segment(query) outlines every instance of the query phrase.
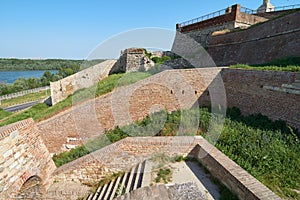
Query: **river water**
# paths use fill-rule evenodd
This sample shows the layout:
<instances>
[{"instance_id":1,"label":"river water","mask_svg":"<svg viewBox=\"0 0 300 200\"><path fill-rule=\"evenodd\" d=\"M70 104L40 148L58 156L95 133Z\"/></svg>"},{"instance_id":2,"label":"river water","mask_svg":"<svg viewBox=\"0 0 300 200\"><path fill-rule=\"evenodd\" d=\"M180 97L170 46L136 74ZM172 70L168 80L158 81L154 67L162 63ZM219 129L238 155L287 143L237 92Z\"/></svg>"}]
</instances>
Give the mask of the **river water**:
<instances>
[{"instance_id":1,"label":"river water","mask_svg":"<svg viewBox=\"0 0 300 200\"><path fill-rule=\"evenodd\" d=\"M27 71L0 71L0 82L11 83L12 83L19 78L32 78L30 77L38 78L42 77L45 71L48 71L46 70L29 70ZM58 70L47 70L54 74L58 72Z\"/></svg>"}]
</instances>

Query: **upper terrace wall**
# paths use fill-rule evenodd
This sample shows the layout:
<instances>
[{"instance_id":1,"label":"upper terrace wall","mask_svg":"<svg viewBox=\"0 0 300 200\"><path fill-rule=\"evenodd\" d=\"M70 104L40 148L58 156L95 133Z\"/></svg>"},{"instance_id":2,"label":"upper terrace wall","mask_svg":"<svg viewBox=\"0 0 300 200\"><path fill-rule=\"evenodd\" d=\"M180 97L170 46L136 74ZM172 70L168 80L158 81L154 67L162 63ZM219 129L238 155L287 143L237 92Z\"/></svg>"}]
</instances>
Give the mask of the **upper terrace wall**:
<instances>
[{"instance_id":1,"label":"upper terrace wall","mask_svg":"<svg viewBox=\"0 0 300 200\"><path fill-rule=\"evenodd\" d=\"M36 128L32 119L22 121L0 128L0 199L10 199L16 196L25 182L32 177L37 177L41 179L43 188L45 188L51 184L51 180L50 175L56 168L45 145L44 144Z\"/></svg>"},{"instance_id":2,"label":"upper terrace wall","mask_svg":"<svg viewBox=\"0 0 300 200\"><path fill-rule=\"evenodd\" d=\"M243 28L248 27L252 25L257 23L266 21L267 19L263 17L249 14L241 12L241 6L237 4L229 8L225 14L209 19L188 25L183 27L179 24L177 26L177 30L183 33L188 35L194 39L198 42L203 46L206 47L210 44L210 40L213 32L227 29L232 30L239 27Z\"/></svg>"},{"instance_id":3,"label":"upper terrace wall","mask_svg":"<svg viewBox=\"0 0 300 200\"><path fill-rule=\"evenodd\" d=\"M52 82L50 83L51 93L52 105L54 105L59 102L63 100L73 93L77 90L84 88L90 87L96 83L100 80L107 77L109 73L113 66L116 62L115 60L108 60L101 63L81 71L73 75L67 77L56 82Z\"/></svg>"},{"instance_id":4,"label":"upper terrace wall","mask_svg":"<svg viewBox=\"0 0 300 200\"><path fill-rule=\"evenodd\" d=\"M213 59L218 66L223 66L240 63L253 64L258 64L267 62L284 57L293 56L300 56L300 30L299 28L300 24L299 20L300 16L300 11L299 11L292 14L276 19L268 21L262 24L245 30L212 37L209 45L208 50Z\"/></svg>"}]
</instances>

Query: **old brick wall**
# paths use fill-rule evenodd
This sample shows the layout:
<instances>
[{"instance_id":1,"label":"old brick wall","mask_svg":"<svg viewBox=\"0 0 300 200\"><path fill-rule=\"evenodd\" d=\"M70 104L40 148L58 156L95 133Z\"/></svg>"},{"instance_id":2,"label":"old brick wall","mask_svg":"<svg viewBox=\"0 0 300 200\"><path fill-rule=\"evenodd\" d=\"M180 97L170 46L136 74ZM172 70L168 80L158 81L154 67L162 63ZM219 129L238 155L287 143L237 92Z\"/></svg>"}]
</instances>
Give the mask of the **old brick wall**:
<instances>
[{"instance_id":1,"label":"old brick wall","mask_svg":"<svg viewBox=\"0 0 300 200\"><path fill-rule=\"evenodd\" d=\"M51 174L56 168L47 149L42 140L37 130L34 122L31 118L23 121L0 128L0 199L8 199L16 196L24 183L31 177L38 177L41 179L43 187L48 187L51 182Z\"/></svg>"},{"instance_id":2,"label":"old brick wall","mask_svg":"<svg viewBox=\"0 0 300 200\"><path fill-rule=\"evenodd\" d=\"M213 176L217 178L228 187L242 199L281 199L277 196L265 186L212 145L200 136L179 136L177 137L139 137L127 138L120 141L70 163L58 168L54 173L56 181L69 181L85 183L94 183L102 179L106 176L118 172L126 171L137 164L149 158L156 153L164 153L169 156L181 155L195 158L209 170Z\"/></svg>"},{"instance_id":3,"label":"old brick wall","mask_svg":"<svg viewBox=\"0 0 300 200\"><path fill-rule=\"evenodd\" d=\"M67 144L68 137L80 138L84 141L103 133L105 129L110 129L116 126L120 126L129 124L137 120L141 120L152 112L162 109L170 111L191 107L198 98L200 105L209 105L211 101L212 92L207 90L208 86L214 86L213 80L218 72L222 70L221 77L222 75L226 93L228 107L239 107L244 115L259 113L267 116L274 120L280 119L285 121L293 127L300 128L299 104L300 100L300 93L296 86L299 85L300 73L265 71L259 71L235 69L202 69L174 70L166 71L139 82L135 84L117 89L113 92L81 104L75 106L47 120L41 122L37 125L48 148L51 153L58 153L67 150L63 147ZM287 89L292 86L295 85L295 89Z\"/></svg>"},{"instance_id":4,"label":"old brick wall","mask_svg":"<svg viewBox=\"0 0 300 200\"><path fill-rule=\"evenodd\" d=\"M89 87L93 85L99 81L100 80L107 77L108 76L110 71L116 62L115 60L108 60L101 63L84 70L81 71L73 75L67 77L63 79L56 82L52 82L50 83L51 93L52 105L54 105L59 102L63 100L76 91L80 89Z\"/></svg>"},{"instance_id":5,"label":"old brick wall","mask_svg":"<svg viewBox=\"0 0 300 200\"><path fill-rule=\"evenodd\" d=\"M243 70L241 69L222 69L222 77L225 85L228 107L239 107L243 114L247 115L256 113L260 113L269 117L274 120L282 119L292 126L300 129L300 85L296 83L300 78L300 73L287 72L271 71ZM289 90L287 88L295 88Z\"/></svg>"},{"instance_id":6,"label":"old brick wall","mask_svg":"<svg viewBox=\"0 0 300 200\"><path fill-rule=\"evenodd\" d=\"M299 11L292 14L276 19L268 21L262 24L245 30L212 37L209 44L208 51L217 65L220 66L225 66L238 63L253 64L258 64L268 62L277 59L290 56L300 56L300 33L299 25L300 11Z\"/></svg>"},{"instance_id":7,"label":"old brick wall","mask_svg":"<svg viewBox=\"0 0 300 200\"><path fill-rule=\"evenodd\" d=\"M113 173L126 171L146 159L150 159L153 154L160 153L164 153L169 156L182 155L186 155L193 149L197 142L197 138L191 137L173 137L175 138L167 137L133 137L131 138L127 138L80 158L57 169L54 174L54 179L57 181L71 181L85 183L94 183Z\"/></svg>"},{"instance_id":8,"label":"old brick wall","mask_svg":"<svg viewBox=\"0 0 300 200\"><path fill-rule=\"evenodd\" d=\"M110 93L73 107L47 120L41 122L37 125L41 133L47 147L51 153L58 153L66 150L63 145L67 143L68 137L82 138L84 140L91 138L103 133L105 129L110 129L116 126L126 125L144 118L152 112L162 109L173 111L182 108L191 108L193 105L215 77L221 69L217 68L204 68L202 69L172 70L163 72L155 75L131 85L119 88Z\"/></svg>"}]
</instances>

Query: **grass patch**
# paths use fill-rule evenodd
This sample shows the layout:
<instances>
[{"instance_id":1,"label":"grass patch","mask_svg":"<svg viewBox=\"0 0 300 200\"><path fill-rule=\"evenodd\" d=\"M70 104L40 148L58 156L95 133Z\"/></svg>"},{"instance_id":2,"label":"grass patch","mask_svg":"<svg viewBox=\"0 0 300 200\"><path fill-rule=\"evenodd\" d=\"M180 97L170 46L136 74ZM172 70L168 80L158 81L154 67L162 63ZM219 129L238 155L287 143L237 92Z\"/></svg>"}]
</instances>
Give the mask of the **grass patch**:
<instances>
[{"instance_id":1,"label":"grass patch","mask_svg":"<svg viewBox=\"0 0 300 200\"><path fill-rule=\"evenodd\" d=\"M0 120L9 116L13 114L10 112L8 112L4 110L1 108L0 109Z\"/></svg>"},{"instance_id":2,"label":"grass patch","mask_svg":"<svg viewBox=\"0 0 300 200\"><path fill-rule=\"evenodd\" d=\"M118 87L119 87L132 84L139 81L140 80L147 78L152 75L150 73L142 72L133 72L131 73L127 73L118 81L117 86Z\"/></svg>"},{"instance_id":3,"label":"grass patch","mask_svg":"<svg viewBox=\"0 0 300 200\"><path fill-rule=\"evenodd\" d=\"M230 68L237 68L253 70L260 70L279 71L300 72L300 57L288 57L286 58L278 59L271 62L261 64L257 65L251 65L239 64L230 66Z\"/></svg>"},{"instance_id":4,"label":"grass patch","mask_svg":"<svg viewBox=\"0 0 300 200\"><path fill-rule=\"evenodd\" d=\"M275 71L279 71L296 72L300 72L300 66L288 66L284 67L278 66L253 66L241 64L237 64L237 65L230 66L230 68L246 69L251 70L260 70Z\"/></svg>"},{"instance_id":5,"label":"grass patch","mask_svg":"<svg viewBox=\"0 0 300 200\"><path fill-rule=\"evenodd\" d=\"M167 168L160 168L157 173L156 175L155 182L158 183L162 182L162 180L164 184L166 184L171 181L171 169Z\"/></svg>"},{"instance_id":6,"label":"grass patch","mask_svg":"<svg viewBox=\"0 0 300 200\"><path fill-rule=\"evenodd\" d=\"M110 144L118 141L127 137L129 137L129 135L124 132L118 127L114 129L109 131L106 131L104 135L100 135L99 137L91 139L92 140L87 141L85 145L84 146L80 146L73 149L68 152L65 152L58 155L54 155L52 159L57 167L59 167L63 165L79 158L93 152L102 148L109 145Z\"/></svg>"},{"instance_id":7,"label":"grass patch","mask_svg":"<svg viewBox=\"0 0 300 200\"><path fill-rule=\"evenodd\" d=\"M131 84L150 76L150 74L148 73L134 72L136 73L120 74L115 74L108 77L99 82L93 86L89 88L76 91L73 95L71 95L64 100L51 107L45 104L41 103L34 106L29 109L6 118L5 120L0 121L0 126L7 125L24 119L33 118L37 122L48 118L76 104L92 98L97 97L110 92L117 86L123 86Z\"/></svg>"},{"instance_id":8,"label":"grass patch","mask_svg":"<svg viewBox=\"0 0 300 200\"><path fill-rule=\"evenodd\" d=\"M27 94L23 96L1 101L1 106L4 108L10 107L11 106L25 103L33 101L41 100L47 98L45 97L50 96L50 90L45 90L47 91L42 91L35 93Z\"/></svg>"}]
</instances>

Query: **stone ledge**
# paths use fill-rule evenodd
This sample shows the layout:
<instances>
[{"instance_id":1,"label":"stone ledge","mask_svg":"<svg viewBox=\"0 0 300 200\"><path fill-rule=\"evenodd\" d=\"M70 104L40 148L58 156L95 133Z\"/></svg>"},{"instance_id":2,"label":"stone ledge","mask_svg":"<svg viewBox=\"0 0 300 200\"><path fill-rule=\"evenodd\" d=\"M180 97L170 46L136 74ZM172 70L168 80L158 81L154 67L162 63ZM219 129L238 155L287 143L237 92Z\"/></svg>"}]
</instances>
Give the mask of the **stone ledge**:
<instances>
[{"instance_id":1,"label":"stone ledge","mask_svg":"<svg viewBox=\"0 0 300 200\"><path fill-rule=\"evenodd\" d=\"M198 143L189 156L190 156L195 158L210 171L211 174L219 180L225 185L239 197L239 199L247 199L252 200L259 199L263 199L267 200L272 199L276 199L280 200L281 198L279 197L264 185L243 169L233 161L215 147L203 139L199 145Z\"/></svg>"},{"instance_id":2,"label":"stone ledge","mask_svg":"<svg viewBox=\"0 0 300 200\"><path fill-rule=\"evenodd\" d=\"M25 129L29 126L34 125L34 120L31 118L28 119L11 124L3 127L0 127L0 140L5 138L6 137L7 137L13 132L20 129Z\"/></svg>"}]
</instances>

